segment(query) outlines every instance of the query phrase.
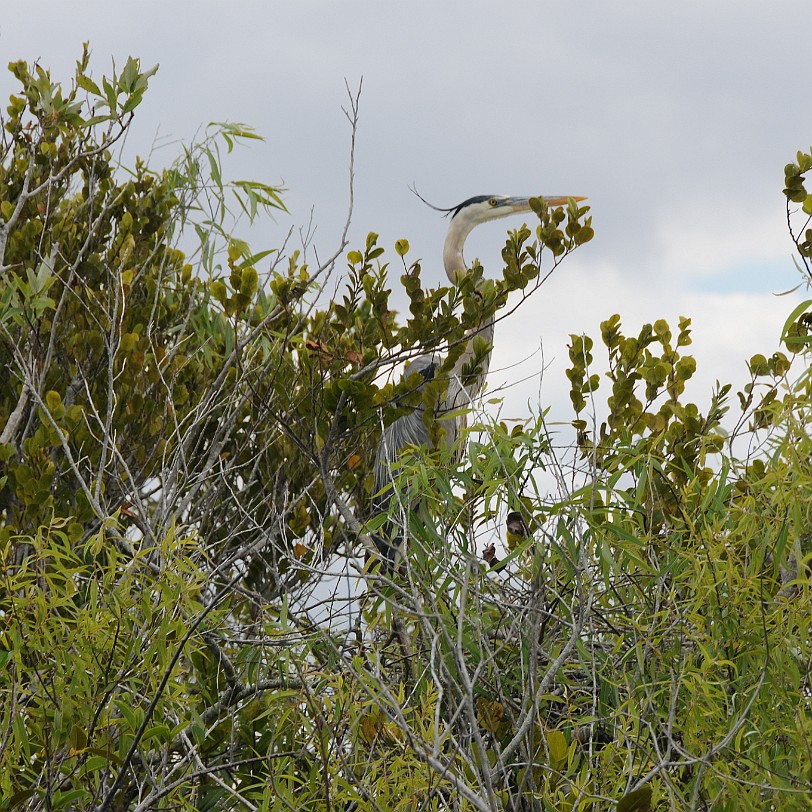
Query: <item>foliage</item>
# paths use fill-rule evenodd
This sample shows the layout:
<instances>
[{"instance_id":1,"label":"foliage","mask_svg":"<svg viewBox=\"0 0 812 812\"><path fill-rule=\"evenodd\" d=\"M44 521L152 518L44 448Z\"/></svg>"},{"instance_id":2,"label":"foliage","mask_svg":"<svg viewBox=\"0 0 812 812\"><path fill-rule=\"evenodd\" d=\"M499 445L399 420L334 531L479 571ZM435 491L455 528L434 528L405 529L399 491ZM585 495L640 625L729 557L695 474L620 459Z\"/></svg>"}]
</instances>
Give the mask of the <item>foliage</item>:
<instances>
[{"instance_id":1,"label":"foliage","mask_svg":"<svg viewBox=\"0 0 812 812\"><path fill-rule=\"evenodd\" d=\"M688 318L674 332L662 319L627 336L617 314L600 325L609 373L596 375L591 337L571 336L569 377L577 438L567 458L543 414L512 428L477 412L459 463L453 450L414 450L398 468L393 511L417 498L421 509L407 512L410 545L401 572L361 571L363 549L380 518L370 517L371 462L381 426L435 396L391 375L405 359L440 349L453 363L482 322L507 317L592 231L587 207L533 205L537 224L508 234L502 278L488 278L477 263L455 289L426 287L405 239L394 246L408 314L404 323L390 307L392 270L375 233L349 252L345 233L326 262L310 262L311 249L253 251L236 231L265 212L285 212L281 188L264 182L228 180L222 154L255 134L236 124L215 124L168 169L119 168L113 154L154 74L130 59L121 72L95 83L86 51L67 92L38 66L11 65L23 89L9 105L0 154L0 349L8 362L0 382L0 809L450 809L503 810L809 809L812 770L809 636L812 497L808 301L795 310L782 331L786 351L750 359L751 381L731 407L729 386L720 386L705 409L686 401L685 385L695 371ZM807 219L792 236L808 271L808 197L803 187L812 157L802 153L786 171L787 198ZM354 137L358 97L348 111Z\"/></svg>"}]
</instances>

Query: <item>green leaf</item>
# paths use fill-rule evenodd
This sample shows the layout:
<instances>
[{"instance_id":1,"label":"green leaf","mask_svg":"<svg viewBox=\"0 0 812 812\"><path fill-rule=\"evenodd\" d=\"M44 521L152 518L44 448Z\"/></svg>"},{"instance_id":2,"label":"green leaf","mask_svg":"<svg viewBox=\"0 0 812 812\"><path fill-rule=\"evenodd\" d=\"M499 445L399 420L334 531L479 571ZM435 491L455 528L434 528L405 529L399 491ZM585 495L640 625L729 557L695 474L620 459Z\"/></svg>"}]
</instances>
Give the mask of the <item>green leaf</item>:
<instances>
[{"instance_id":1,"label":"green leaf","mask_svg":"<svg viewBox=\"0 0 812 812\"><path fill-rule=\"evenodd\" d=\"M785 322L782 331L781 340L791 352L798 352L805 344L804 339L799 340L795 337L798 335L797 328L794 335L792 329L797 327L800 317L808 312L812 307L812 300L806 300L797 305Z\"/></svg>"},{"instance_id":2,"label":"green leaf","mask_svg":"<svg viewBox=\"0 0 812 812\"><path fill-rule=\"evenodd\" d=\"M131 112L140 105L143 97L143 93L134 93L128 97L121 110L122 114L126 114Z\"/></svg>"},{"instance_id":3,"label":"green leaf","mask_svg":"<svg viewBox=\"0 0 812 812\"><path fill-rule=\"evenodd\" d=\"M130 707L127 702L120 700L115 700L114 704L127 722L130 728L130 732L134 732L139 728L140 723L133 708Z\"/></svg>"},{"instance_id":4,"label":"green leaf","mask_svg":"<svg viewBox=\"0 0 812 812\"><path fill-rule=\"evenodd\" d=\"M652 788L648 784L626 794L618 801L617 808L617 812L652 812L651 802Z\"/></svg>"},{"instance_id":5,"label":"green leaf","mask_svg":"<svg viewBox=\"0 0 812 812\"><path fill-rule=\"evenodd\" d=\"M77 724L74 724L71 730L69 739L70 741L71 749L76 752L82 751L88 746L88 738L87 733L83 727Z\"/></svg>"},{"instance_id":6,"label":"green leaf","mask_svg":"<svg viewBox=\"0 0 812 812\"><path fill-rule=\"evenodd\" d=\"M45 403L49 411L53 413L60 409L62 403L60 394L54 390L49 390L45 396Z\"/></svg>"},{"instance_id":7,"label":"green leaf","mask_svg":"<svg viewBox=\"0 0 812 812\"><path fill-rule=\"evenodd\" d=\"M549 730L546 735L547 745L550 756L550 765L553 770L558 771L562 770L567 764L569 748L564 734L559 730Z\"/></svg>"},{"instance_id":8,"label":"green leaf","mask_svg":"<svg viewBox=\"0 0 812 812\"><path fill-rule=\"evenodd\" d=\"M98 86L88 76L79 74L76 80L79 87L95 96L102 97L102 94Z\"/></svg>"},{"instance_id":9,"label":"green leaf","mask_svg":"<svg viewBox=\"0 0 812 812\"><path fill-rule=\"evenodd\" d=\"M106 77L103 77L102 83L104 90L104 94L106 101L111 113L114 113L116 109L117 94L116 90Z\"/></svg>"},{"instance_id":10,"label":"green leaf","mask_svg":"<svg viewBox=\"0 0 812 812\"><path fill-rule=\"evenodd\" d=\"M209 162L211 177L220 189L222 190L223 185L222 180L219 163L215 155L211 149L206 149L205 152Z\"/></svg>"},{"instance_id":11,"label":"green leaf","mask_svg":"<svg viewBox=\"0 0 812 812\"><path fill-rule=\"evenodd\" d=\"M67 791L62 791L58 790L53 794L53 798L51 802L51 808L55 810L62 809L68 809L75 808L72 803L80 799L86 799L90 797L90 793L85 790L80 788Z\"/></svg>"}]
</instances>

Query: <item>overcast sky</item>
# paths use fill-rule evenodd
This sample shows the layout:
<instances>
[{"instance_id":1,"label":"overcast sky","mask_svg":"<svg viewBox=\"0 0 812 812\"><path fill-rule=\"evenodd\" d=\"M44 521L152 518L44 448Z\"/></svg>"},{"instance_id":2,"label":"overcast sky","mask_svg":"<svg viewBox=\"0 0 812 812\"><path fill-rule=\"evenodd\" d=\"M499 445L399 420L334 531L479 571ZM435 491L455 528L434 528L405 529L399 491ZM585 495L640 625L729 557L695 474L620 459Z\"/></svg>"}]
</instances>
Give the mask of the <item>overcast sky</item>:
<instances>
[{"instance_id":1,"label":"overcast sky","mask_svg":"<svg viewBox=\"0 0 812 812\"><path fill-rule=\"evenodd\" d=\"M781 327L798 296L774 297L797 284L781 192L784 164L812 143L812 109L807 101L809 0L697 0L678 3L431 0L416 2L204 2L39 2L7 4L0 21L0 57L36 60L67 80L85 39L91 42L96 77L133 54L146 66L161 63L131 133L129 148L145 154L156 136L188 140L202 124L225 119L250 123L268 138L235 158L234 174L286 185L290 216L282 215L262 235L270 245L313 215L322 254L334 247L346 212L349 129L340 107L346 104L345 78L354 88L363 75L353 244L375 230L386 248L405 236L424 263L424 280L442 283L441 248L447 222L408 192L412 182L435 204L450 206L476 193L589 195L597 237L563 265L530 302L498 327L490 386L508 385L505 415L522 416L529 408L552 405L554 418L569 419L564 374L568 333L599 334L599 322L618 311L630 332L658 318L692 317L699 372L692 394L703 405L716 378L742 385L747 357L776 349ZM496 272L506 229L522 222L503 220L476 231L465 254ZM16 89L11 75L0 77L1 97ZM550 367L539 384L540 346ZM160 150L156 160L169 162L177 145Z\"/></svg>"}]
</instances>

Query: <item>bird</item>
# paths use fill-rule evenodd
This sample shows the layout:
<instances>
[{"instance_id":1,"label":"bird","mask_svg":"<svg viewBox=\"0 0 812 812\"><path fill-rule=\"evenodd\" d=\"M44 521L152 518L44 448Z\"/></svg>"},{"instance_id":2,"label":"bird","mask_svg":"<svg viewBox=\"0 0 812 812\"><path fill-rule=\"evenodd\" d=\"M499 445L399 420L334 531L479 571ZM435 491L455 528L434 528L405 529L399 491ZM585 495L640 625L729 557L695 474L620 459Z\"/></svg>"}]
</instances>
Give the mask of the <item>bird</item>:
<instances>
[{"instance_id":1,"label":"bird","mask_svg":"<svg viewBox=\"0 0 812 812\"><path fill-rule=\"evenodd\" d=\"M468 333L464 350L447 377L443 401L435 408L434 417L441 422L446 447L454 449L464 427L465 415L459 413L483 391L492 354L495 323L492 318ZM450 282L455 288L468 271L463 254L464 245L471 231L480 224L512 215L531 211L530 197L482 195L471 197L450 209L431 207L451 216L443 248L443 266ZM384 428L374 462L374 485L372 508L374 515L389 513L393 494L393 466L406 446L430 446L430 432L424 421L425 405L421 405ZM394 569L405 542L405 529L390 518L372 538L386 570ZM431 354L416 357L404 366L404 378L417 374L416 385L419 389L436 377L443 364L442 356ZM474 340L477 336L485 341L488 348L474 373L462 379L463 370L474 358ZM569 196L542 196L548 207L567 205ZM572 197L576 202L586 198ZM407 505L410 511L416 506Z\"/></svg>"}]
</instances>

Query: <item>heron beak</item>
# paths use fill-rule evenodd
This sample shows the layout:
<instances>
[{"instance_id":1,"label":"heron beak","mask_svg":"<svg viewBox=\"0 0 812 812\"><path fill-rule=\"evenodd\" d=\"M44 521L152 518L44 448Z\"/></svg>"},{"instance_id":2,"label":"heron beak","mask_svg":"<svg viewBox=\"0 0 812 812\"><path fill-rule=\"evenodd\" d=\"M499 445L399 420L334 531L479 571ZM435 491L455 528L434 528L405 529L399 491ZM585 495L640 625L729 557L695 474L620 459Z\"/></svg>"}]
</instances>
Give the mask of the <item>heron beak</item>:
<instances>
[{"instance_id":1,"label":"heron beak","mask_svg":"<svg viewBox=\"0 0 812 812\"><path fill-rule=\"evenodd\" d=\"M511 213L515 213L527 211L530 211L529 197L508 197L503 204Z\"/></svg>"},{"instance_id":2,"label":"heron beak","mask_svg":"<svg viewBox=\"0 0 812 812\"><path fill-rule=\"evenodd\" d=\"M540 195L539 198L543 200L547 205L549 207L556 207L568 205L568 201L572 200L576 202L587 200L587 197L575 196L552 196Z\"/></svg>"},{"instance_id":3,"label":"heron beak","mask_svg":"<svg viewBox=\"0 0 812 812\"><path fill-rule=\"evenodd\" d=\"M529 197L508 197L501 206L511 213L517 213L531 210ZM569 199L578 202L588 199L586 197L574 196L554 196L538 195L537 197L545 202L548 207L552 207L567 206Z\"/></svg>"}]
</instances>

